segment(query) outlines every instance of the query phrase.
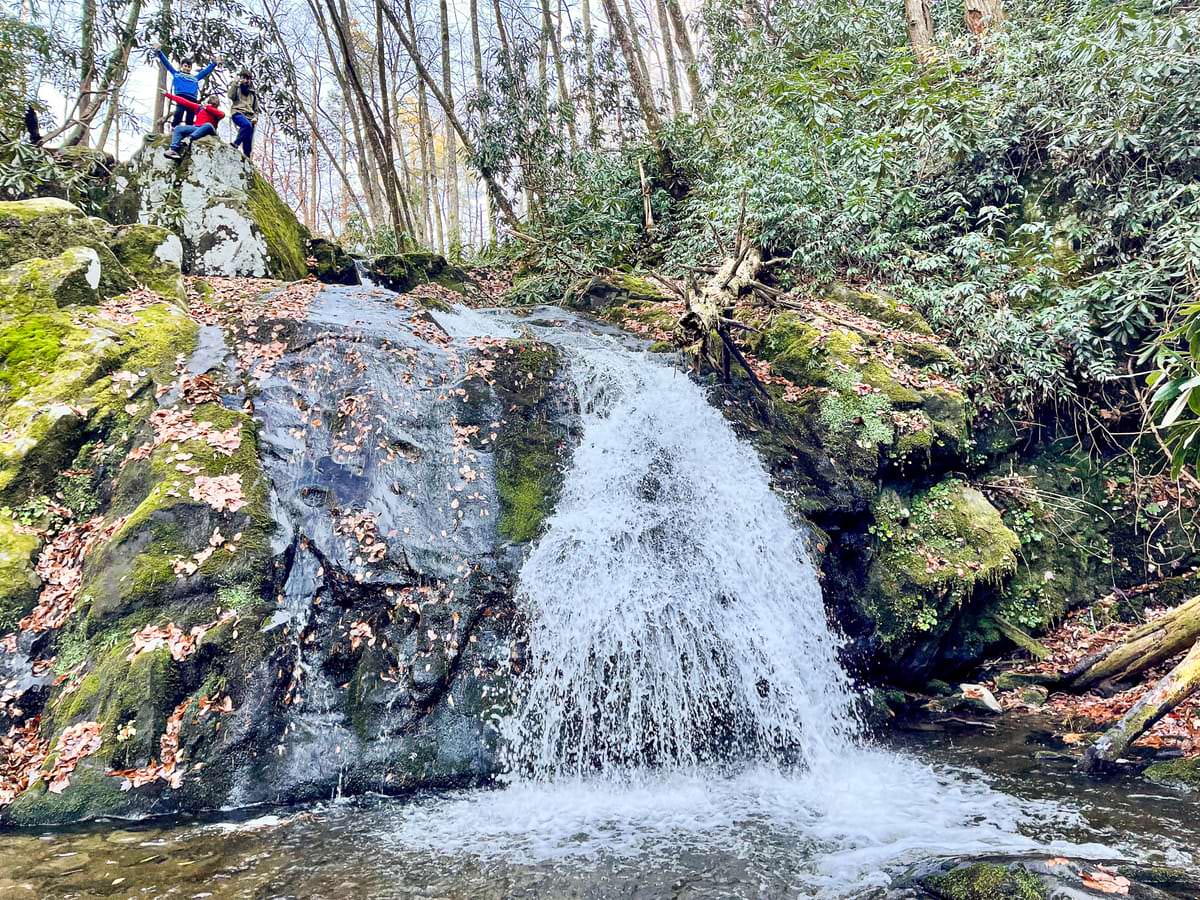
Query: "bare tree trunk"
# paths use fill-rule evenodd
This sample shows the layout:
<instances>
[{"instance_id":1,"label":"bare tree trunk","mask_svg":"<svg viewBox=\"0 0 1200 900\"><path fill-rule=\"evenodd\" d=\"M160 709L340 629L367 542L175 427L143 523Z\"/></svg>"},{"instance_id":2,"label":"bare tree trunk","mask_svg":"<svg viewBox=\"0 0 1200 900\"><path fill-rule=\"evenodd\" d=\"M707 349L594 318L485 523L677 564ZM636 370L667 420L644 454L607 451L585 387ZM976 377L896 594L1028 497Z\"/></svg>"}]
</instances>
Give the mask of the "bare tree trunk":
<instances>
[{"instance_id":1,"label":"bare tree trunk","mask_svg":"<svg viewBox=\"0 0 1200 900\"><path fill-rule=\"evenodd\" d=\"M1086 751L1081 767L1089 773L1097 773L1120 758L1132 743L1167 713L1200 688L1200 642L1196 642L1180 663L1158 682L1112 727Z\"/></svg>"},{"instance_id":2,"label":"bare tree trunk","mask_svg":"<svg viewBox=\"0 0 1200 900\"><path fill-rule=\"evenodd\" d=\"M624 58L632 87L642 113L651 140L657 142L662 130L661 120L648 81L644 76L643 66L636 52L624 19L614 0L603 0L604 9L609 22L610 30L620 49Z\"/></svg>"},{"instance_id":3,"label":"bare tree trunk","mask_svg":"<svg viewBox=\"0 0 1200 900\"><path fill-rule=\"evenodd\" d=\"M80 67L79 100L78 109L82 111L90 104L96 65L96 0L82 0L81 7L80 36ZM78 124L65 143L87 146L89 141L89 130L85 124Z\"/></svg>"},{"instance_id":4,"label":"bare tree trunk","mask_svg":"<svg viewBox=\"0 0 1200 900\"><path fill-rule=\"evenodd\" d=\"M678 0L664 0L672 22L676 43L682 60L692 99L692 109L702 113L706 106L703 88L700 81L698 64L689 33L687 22Z\"/></svg>"},{"instance_id":5,"label":"bare tree trunk","mask_svg":"<svg viewBox=\"0 0 1200 900\"><path fill-rule=\"evenodd\" d=\"M662 36L662 41L668 78L668 82L673 114L678 117L683 111L679 80L676 68L676 62L669 19L664 0L655 0L659 26Z\"/></svg>"},{"instance_id":6,"label":"bare tree trunk","mask_svg":"<svg viewBox=\"0 0 1200 900\"><path fill-rule=\"evenodd\" d=\"M929 0L904 0L904 5L908 37L915 57L918 63L925 64L932 59L934 46L933 35L933 23L930 9Z\"/></svg>"},{"instance_id":7,"label":"bare tree trunk","mask_svg":"<svg viewBox=\"0 0 1200 900\"><path fill-rule=\"evenodd\" d=\"M641 35L637 18L634 14L629 0L622 0L625 16L625 20L634 54L637 59L642 76L647 85L653 89L653 83L650 77L649 70L641 44Z\"/></svg>"},{"instance_id":8,"label":"bare tree trunk","mask_svg":"<svg viewBox=\"0 0 1200 900\"><path fill-rule=\"evenodd\" d=\"M422 81L442 107L465 150L469 155L478 159L474 144L454 111L452 104L447 101L422 59L415 44L415 33L407 33L393 11L385 6L384 11L395 28L398 37L412 61ZM519 222L510 204L489 168L481 164L479 171L491 193L493 201L509 226L515 229Z\"/></svg>"},{"instance_id":9,"label":"bare tree trunk","mask_svg":"<svg viewBox=\"0 0 1200 900\"><path fill-rule=\"evenodd\" d=\"M311 220L309 227L311 231L315 231L319 225L319 215L318 206L319 192L318 169L318 144L315 123L311 118L309 122L311 129L309 185ZM312 106L315 110L319 104L320 94L316 67L315 62L311 65L312 91Z\"/></svg>"},{"instance_id":10,"label":"bare tree trunk","mask_svg":"<svg viewBox=\"0 0 1200 900\"><path fill-rule=\"evenodd\" d=\"M541 0L541 5L543 20L543 28L548 40L557 82L557 96L561 114L566 116L568 99L566 75L556 26L552 17L549 5L549 0ZM577 140L572 117L567 123L570 141L573 148L577 147Z\"/></svg>"},{"instance_id":11,"label":"bare tree trunk","mask_svg":"<svg viewBox=\"0 0 1200 900\"><path fill-rule=\"evenodd\" d=\"M506 71L511 71L512 53L511 46L504 21L504 17L500 5L500 0L492 0L493 12L498 35L501 46L501 62Z\"/></svg>"},{"instance_id":12,"label":"bare tree trunk","mask_svg":"<svg viewBox=\"0 0 1200 900\"><path fill-rule=\"evenodd\" d=\"M597 114L597 108L595 84L596 75L594 45L594 35L591 18L591 9L590 0L582 0L582 19L586 72L586 102L589 121L589 143L593 148L599 145L599 124Z\"/></svg>"},{"instance_id":13,"label":"bare tree trunk","mask_svg":"<svg viewBox=\"0 0 1200 900\"><path fill-rule=\"evenodd\" d=\"M372 165L364 137L364 129L359 115L355 97L344 70L338 63L339 55L335 50L326 19L315 0L309 0L309 7L317 22L335 78L339 86L344 108L349 117L354 141L356 167L370 216L365 220L369 226L377 227L383 223L384 213L376 172ZM277 46L287 56L287 47L276 26L273 30ZM274 26L274 15L271 19Z\"/></svg>"},{"instance_id":14,"label":"bare tree trunk","mask_svg":"<svg viewBox=\"0 0 1200 900\"><path fill-rule=\"evenodd\" d=\"M165 68L159 65L157 76L153 113L153 131L160 131L165 118L165 100L164 93L167 88L167 74ZM162 0L160 16L160 26L158 35L159 43L165 45L171 36L172 24L172 7L171 0Z\"/></svg>"},{"instance_id":15,"label":"bare tree trunk","mask_svg":"<svg viewBox=\"0 0 1200 900\"><path fill-rule=\"evenodd\" d=\"M998 26L1004 21L1005 13L1002 0L964 0L964 20L969 31L974 35L981 38L989 31Z\"/></svg>"},{"instance_id":16,"label":"bare tree trunk","mask_svg":"<svg viewBox=\"0 0 1200 900\"><path fill-rule=\"evenodd\" d=\"M350 33L350 15L345 3L339 3L335 0L325 0L329 14L342 56L348 82L353 90L351 96L357 101L366 133L369 148L382 182L385 202L387 206L389 223L397 230L403 229L403 219L396 187L395 172L389 153L383 130L376 118L370 99L358 70L353 39ZM377 0L376 9L381 4Z\"/></svg>"},{"instance_id":17,"label":"bare tree trunk","mask_svg":"<svg viewBox=\"0 0 1200 900\"><path fill-rule=\"evenodd\" d=\"M460 202L457 166L458 157L454 130L448 119L445 125L445 154L448 213L447 217L446 254L450 255L461 241L460 226ZM442 66L442 87L447 103L453 106L454 101L453 96L451 72L452 61L451 57L447 0L440 0L440 15Z\"/></svg>"},{"instance_id":18,"label":"bare tree trunk","mask_svg":"<svg viewBox=\"0 0 1200 900\"><path fill-rule=\"evenodd\" d=\"M136 37L136 29L142 6L142 0L132 0L122 27L121 36L97 85L93 87L90 78L87 91L81 89L74 131L64 142L65 146L85 144L92 122L105 102L109 100L115 89L125 78L129 56ZM90 67L94 69L94 55Z\"/></svg>"},{"instance_id":19,"label":"bare tree trunk","mask_svg":"<svg viewBox=\"0 0 1200 900\"><path fill-rule=\"evenodd\" d=\"M478 0L470 0L470 11L472 46L475 86L477 95L482 98L484 93L483 66L479 24L478 5ZM486 191L481 194L481 214L484 224L484 234L486 242L491 243L495 241L495 230L490 201ZM480 113L483 120L483 126L487 126L486 113Z\"/></svg>"},{"instance_id":20,"label":"bare tree trunk","mask_svg":"<svg viewBox=\"0 0 1200 900\"><path fill-rule=\"evenodd\" d=\"M423 159L428 167L425 174L426 190L430 205L431 231L435 249L439 252L445 253L445 235L440 200L440 193L438 181L438 167L434 133L425 89L422 85L419 96L419 117L422 129L422 140L424 147Z\"/></svg>"}]
</instances>

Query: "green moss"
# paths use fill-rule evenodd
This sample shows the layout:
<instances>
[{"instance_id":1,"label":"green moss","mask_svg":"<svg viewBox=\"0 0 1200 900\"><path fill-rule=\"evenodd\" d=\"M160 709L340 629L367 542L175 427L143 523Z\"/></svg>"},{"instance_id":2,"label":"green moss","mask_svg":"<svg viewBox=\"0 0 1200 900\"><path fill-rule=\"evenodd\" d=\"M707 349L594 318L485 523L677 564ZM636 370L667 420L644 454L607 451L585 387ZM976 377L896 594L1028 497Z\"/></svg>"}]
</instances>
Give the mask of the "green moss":
<instances>
[{"instance_id":1,"label":"green moss","mask_svg":"<svg viewBox=\"0 0 1200 900\"><path fill-rule=\"evenodd\" d=\"M85 759L72 774L68 788L59 794L49 793L44 781L40 781L22 794L4 811L5 821L18 826L39 826L55 824L68 824L119 812L128 806L128 797L120 789L121 780L107 776L89 760Z\"/></svg>"},{"instance_id":2,"label":"green moss","mask_svg":"<svg viewBox=\"0 0 1200 900\"><path fill-rule=\"evenodd\" d=\"M464 276L461 270L449 265L443 256L425 251L410 251L375 258L372 262L371 269L373 275L390 289L403 293L419 285L432 282L460 293L464 291ZM422 297L422 305L440 309L449 307L444 301Z\"/></svg>"},{"instance_id":3,"label":"green moss","mask_svg":"<svg viewBox=\"0 0 1200 900\"><path fill-rule=\"evenodd\" d=\"M839 282L825 288L824 294L830 299L887 326L902 329L921 335L933 335L932 330L922 315L916 311L902 305L894 298L886 294L855 289Z\"/></svg>"},{"instance_id":4,"label":"green moss","mask_svg":"<svg viewBox=\"0 0 1200 900\"><path fill-rule=\"evenodd\" d=\"M878 553L869 570L869 609L884 645L893 651L901 650L920 635L945 628L980 584L995 585L1015 569L1019 539L1005 525L998 511L975 489L956 479L949 479L906 500L894 491L885 491L874 504L875 523L870 527L878 543Z\"/></svg>"},{"instance_id":5,"label":"green moss","mask_svg":"<svg viewBox=\"0 0 1200 900\"><path fill-rule=\"evenodd\" d=\"M298 222L293 211L282 201L270 183L255 170L248 189L249 213L265 238L271 262L271 275L286 280L299 280L307 274L305 247L309 236L306 229Z\"/></svg>"},{"instance_id":6,"label":"green moss","mask_svg":"<svg viewBox=\"0 0 1200 900\"><path fill-rule=\"evenodd\" d=\"M1192 758L1184 758L1165 762L1155 763L1145 769L1142 776L1153 783L1184 789L1190 791L1200 790L1200 759Z\"/></svg>"},{"instance_id":7,"label":"green moss","mask_svg":"<svg viewBox=\"0 0 1200 900\"><path fill-rule=\"evenodd\" d=\"M628 295L630 299L660 302L669 299L660 285L649 279L633 273L623 272L618 272L607 276L607 280L616 288Z\"/></svg>"},{"instance_id":8,"label":"green moss","mask_svg":"<svg viewBox=\"0 0 1200 900\"><path fill-rule=\"evenodd\" d=\"M834 372L829 375L830 390L822 398L820 404L820 418L822 423L831 434L848 438L858 446L864 449L891 444L895 438L895 432L890 420L892 405L885 393L873 392L861 393L858 389L859 381L850 373Z\"/></svg>"},{"instance_id":9,"label":"green moss","mask_svg":"<svg viewBox=\"0 0 1200 900\"><path fill-rule=\"evenodd\" d=\"M73 247L85 247L95 251L101 264L100 291L105 296L112 296L133 286L129 275L109 248L104 224L87 216L77 207L62 200L44 198L32 200L0 202L0 268L8 267L29 259L54 257Z\"/></svg>"},{"instance_id":10,"label":"green moss","mask_svg":"<svg viewBox=\"0 0 1200 900\"><path fill-rule=\"evenodd\" d=\"M110 245L115 255L137 283L154 291L166 299L182 302L186 299L183 279L178 266L164 261L157 254L158 249L171 239L172 233L164 228L146 224L133 224L119 228Z\"/></svg>"},{"instance_id":11,"label":"green moss","mask_svg":"<svg viewBox=\"0 0 1200 900\"><path fill-rule=\"evenodd\" d=\"M500 356L497 367L503 381L502 400L510 410L496 443L496 475L500 504L499 533L512 542L530 542L539 534L543 523L550 511L559 479L561 430L550 422L543 407L552 387L558 364L557 352L551 346L530 342L514 342L517 353Z\"/></svg>"},{"instance_id":12,"label":"green moss","mask_svg":"<svg viewBox=\"0 0 1200 900\"><path fill-rule=\"evenodd\" d=\"M773 317L769 325L755 342L754 350L762 358L771 363L773 371L799 385L828 386L833 374L859 368L858 360L863 348L863 338L855 332L839 329L824 332L807 323L796 313L786 312Z\"/></svg>"},{"instance_id":13,"label":"green moss","mask_svg":"<svg viewBox=\"0 0 1200 900\"><path fill-rule=\"evenodd\" d=\"M18 621L36 605L40 582L34 571L33 560L41 544L37 535L18 530L17 524L6 511L0 509L0 632L7 632L14 629Z\"/></svg>"},{"instance_id":14,"label":"green moss","mask_svg":"<svg viewBox=\"0 0 1200 900\"><path fill-rule=\"evenodd\" d=\"M147 459L131 461L122 468L113 492L112 514L126 516L121 527L84 568L84 590L94 598L88 616L100 622L145 607L154 606L182 592L194 593L202 583L213 588L239 586L254 591L265 575L275 523L269 510L269 485L258 456L256 426L246 414L211 403L195 408L194 418L222 430L240 427L241 443L231 457L217 453L206 441L196 440L157 447ZM186 464L207 476L239 474L246 505L236 513L218 513L188 496L197 476L179 471L174 457L180 452L192 454ZM239 533L235 553L220 548L190 577L180 580L174 566L206 547L215 527L229 540Z\"/></svg>"},{"instance_id":15,"label":"green moss","mask_svg":"<svg viewBox=\"0 0 1200 900\"><path fill-rule=\"evenodd\" d=\"M994 863L975 863L944 874L932 876L922 880L922 885L944 900L1046 900L1048 892L1042 880L1023 866Z\"/></svg>"}]
</instances>

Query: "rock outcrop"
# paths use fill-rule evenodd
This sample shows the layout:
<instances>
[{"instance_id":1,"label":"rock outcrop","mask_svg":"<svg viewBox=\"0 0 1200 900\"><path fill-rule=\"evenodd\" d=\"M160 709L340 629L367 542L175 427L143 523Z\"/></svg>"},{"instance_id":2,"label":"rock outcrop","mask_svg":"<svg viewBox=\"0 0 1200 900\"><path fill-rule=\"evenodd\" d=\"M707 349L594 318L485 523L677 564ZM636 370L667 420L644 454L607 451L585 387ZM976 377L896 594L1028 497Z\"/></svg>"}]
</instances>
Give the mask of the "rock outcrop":
<instances>
[{"instance_id":1,"label":"rock outcrop","mask_svg":"<svg viewBox=\"0 0 1200 900\"><path fill-rule=\"evenodd\" d=\"M14 766L0 768L0 820L28 824L328 797L332 792L395 791L485 777L497 768L492 720L507 707L507 676L515 661L513 587L522 544L536 537L552 502L568 418L554 349L528 340L477 338L451 314L440 324L420 300L375 288L263 283L264 294L228 308L210 296L195 320L179 307L162 233L148 225L106 230L110 264L140 291L110 296L104 291L98 250L71 247L49 260L27 259L0 273L0 350L7 364L0 463L0 624L12 633L0 646L1 718ZM36 320L37 352L23 351L16 329Z\"/></svg>"},{"instance_id":2,"label":"rock outcrop","mask_svg":"<svg viewBox=\"0 0 1200 900\"><path fill-rule=\"evenodd\" d=\"M214 137L191 143L182 160L174 161L163 156L163 138L148 138L141 150L115 172L111 207L115 222L156 225L170 229L181 238L183 272L200 275L271 277L286 280L301 279L308 270L305 253L308 234L269 183L242 153Z\"/></svg>"}]
</instances>

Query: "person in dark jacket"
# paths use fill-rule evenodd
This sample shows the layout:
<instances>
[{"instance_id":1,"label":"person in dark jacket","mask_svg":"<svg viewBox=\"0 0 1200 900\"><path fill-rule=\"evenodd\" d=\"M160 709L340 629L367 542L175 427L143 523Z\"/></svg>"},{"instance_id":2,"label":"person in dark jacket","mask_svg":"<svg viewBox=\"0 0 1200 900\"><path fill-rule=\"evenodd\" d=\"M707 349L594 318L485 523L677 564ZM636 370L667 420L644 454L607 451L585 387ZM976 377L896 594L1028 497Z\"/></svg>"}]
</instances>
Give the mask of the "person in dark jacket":
<instances>
[{"instance_id":1,"label":"person in dark jacket","mask_svg":"<svg viewBox=\"0 0 1200 900\"><path fill-rule=\"evenodd\" d=\"M231 85L228 94L230 102L231 121L238 130L237 136L232 143L234 147L240 147L246 156L251 156L255 128L259 112L259 97L254 87L252 74L243 68L239 75L239 80Z\"/></svg>"},{"instance_id":2,"label":"person in dark jacket","mask_svg":"<svg viewBox=\"0 0 1200 900\"><path fill-rule=\"evenodd\" d=\"M193 75L190 61L185 60L181 62L178 69L174 67L160 48L156 48L157 57L172 78L171 94L188 99L194 105L190 108L176 102L172 123L173 128L178 127L185 118L188 125L194 125L195 107L198 103L202 82L209 77L221 60L220 56Z\"/></svg>"},{"instance_id":3,"label":"person in dark jacket","mask_svg":"<svg viewBox=\"0 0 1200 900\"><path fill-rule=\"evenodd\" d=\"M167 93L164 96L190 111L194 117L196 124L181 123L173 128L171 145L163 154L169 159L179 159L181 155L180 150L185 139L191 142L215 134L217 125L224 115L219 106L220 98L214 94L208 97L204 106L178 95Z\"/></svg>"}]
</instances>

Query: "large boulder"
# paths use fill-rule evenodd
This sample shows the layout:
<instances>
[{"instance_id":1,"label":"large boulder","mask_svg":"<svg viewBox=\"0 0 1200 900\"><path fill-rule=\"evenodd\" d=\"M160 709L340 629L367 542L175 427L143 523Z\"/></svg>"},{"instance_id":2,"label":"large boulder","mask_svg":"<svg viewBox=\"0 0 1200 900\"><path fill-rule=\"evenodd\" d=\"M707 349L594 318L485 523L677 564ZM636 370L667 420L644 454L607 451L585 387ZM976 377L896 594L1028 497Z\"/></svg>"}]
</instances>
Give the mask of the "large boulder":
<instances>
[{"instance_id":1,"label":"large boulder","mask_svg":"<svg viewBox=\"0 0 1200 900\"><path fill-rule=\"evenodd\" d=\"M109 245L108 225L103 221L86 215L76 205L53 197L18 201L0 201L0 269L33 258L46 258L55 256L70 248L85 247L96 253L101 282L93 286L109 297L131 287L134 283L126 269L120 264Z\"/></svg>"},{"instance_id":2,"label":"large boulder","mask_svg":"<svg viewBox=\"0 0 1200 900\"><path fill-rule=\"evenodd\" d=\"M271 277L286 280L300 279L308 272L305 251L307 232L270 184L240 151L215 138L203 139L190 145L181 161L165 158L162 138L149 138L140 151L115 174L115 198L112 204L113 220L125 224L140 223L165 227L181 237L184 272L201 275Z\"/></svg>"}]
</instances>

